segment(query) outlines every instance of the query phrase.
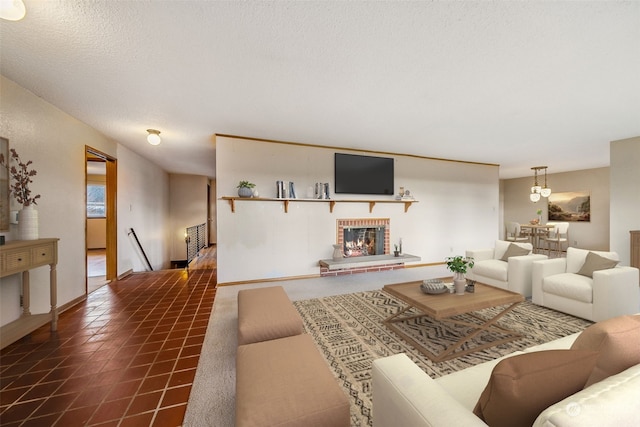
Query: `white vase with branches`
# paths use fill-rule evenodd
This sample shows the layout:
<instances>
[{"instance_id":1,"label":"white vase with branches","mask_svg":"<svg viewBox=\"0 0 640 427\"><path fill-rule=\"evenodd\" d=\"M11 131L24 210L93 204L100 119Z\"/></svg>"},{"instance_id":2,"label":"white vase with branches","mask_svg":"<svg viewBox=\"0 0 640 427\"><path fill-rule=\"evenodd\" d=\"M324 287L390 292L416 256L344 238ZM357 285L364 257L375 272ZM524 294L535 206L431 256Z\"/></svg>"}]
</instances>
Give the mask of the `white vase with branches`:
<instances>
[{"instance_id":1,"label":"white vase with branches","mask_svg":"<svg viewBox=\"0 0 640 427\"><path fill-rule=\"evenodd\" d=\"M39 238L38 215L38 211L33 207L37 204L36 200L40 198L40 194L32 196L29 186L33 181L31 178L37 174L36 170L27 168L33 163L30 160L25 163L21 161L15 149L10 149L10 159L5 159L4 155L0 154L0 164L8 170L13 182L10 186L9 192L13 195L17 202L23 206L18 213L18 231L20 240L35 240ZM16 162L17 166L13 165L9 165L10 161Z\"/></svg>"}]
</instances>

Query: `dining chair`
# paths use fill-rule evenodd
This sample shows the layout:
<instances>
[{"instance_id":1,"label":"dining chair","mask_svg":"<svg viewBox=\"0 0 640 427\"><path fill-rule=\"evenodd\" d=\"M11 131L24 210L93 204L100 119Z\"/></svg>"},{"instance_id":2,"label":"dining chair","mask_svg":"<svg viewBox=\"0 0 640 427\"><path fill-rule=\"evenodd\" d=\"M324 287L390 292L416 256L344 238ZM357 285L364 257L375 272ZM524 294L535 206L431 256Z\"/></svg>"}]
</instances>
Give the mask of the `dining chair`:
<instances>
[{"instance_id":1,"label":"dining chair","mask_svg":"<svg viewBox=\"0 0 640 427\"><path fill-rule=\"evenodd\" d=\"M505 240L515 242L524 241L528 241L530 240L529 236L524 235L521 231L520 223L511 221L505 224Z\"/></svg>"},{"instance_id":2,"label":"dining chair","mask_svg":"<svg viewBox=\"0 0 640 427\"><path fill-rule=\"evenodd\" d=\"M544 237L544 241L546 245L549 257L551 255L552 245L560 258L563 250L563 246L566 242L568 248L569 245L569 235L568 231L569 227L569 222L558 222L553 224L554 228L549 230L548 235ZM547 225L551 225L551 223L547 223Z\"/></svg>"}]
</instances>

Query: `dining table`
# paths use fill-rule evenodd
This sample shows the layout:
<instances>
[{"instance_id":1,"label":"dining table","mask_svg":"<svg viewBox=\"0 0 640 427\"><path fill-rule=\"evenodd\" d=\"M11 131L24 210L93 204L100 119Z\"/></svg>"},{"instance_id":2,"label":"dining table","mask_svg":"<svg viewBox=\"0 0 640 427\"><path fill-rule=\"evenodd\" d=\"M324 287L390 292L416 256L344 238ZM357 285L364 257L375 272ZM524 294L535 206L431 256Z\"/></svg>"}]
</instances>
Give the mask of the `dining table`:
<instances>
[{"instance_id":1,"label":"dining table","mask_svg":"<svg viewBox=\"0 0 640 427\"><path fill-rule=\"evenodd\" d=\"M549 230L555 227L553 224L535 224L527 223L525 224L520 224L521 231L527 234L529 234L534 253L539 253L542 251L541 242L541 238L547 235Z\"/></svg>"}]
</instances>

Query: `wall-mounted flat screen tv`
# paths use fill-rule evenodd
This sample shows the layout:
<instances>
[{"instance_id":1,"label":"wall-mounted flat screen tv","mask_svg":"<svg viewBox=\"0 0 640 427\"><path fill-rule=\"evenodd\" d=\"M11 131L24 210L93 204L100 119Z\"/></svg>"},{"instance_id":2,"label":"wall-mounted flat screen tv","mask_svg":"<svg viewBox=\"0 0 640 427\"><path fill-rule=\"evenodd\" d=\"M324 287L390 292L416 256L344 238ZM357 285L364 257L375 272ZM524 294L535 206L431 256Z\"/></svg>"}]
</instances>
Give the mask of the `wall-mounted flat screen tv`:
<instances>
[{"instance_id":1,"label":"wall-mounted flat screen tv","mask_svg":"<svg viewBox=\"0 0 640 427\"><path fill-rule=\"evenodd\" d=\"M394 195L394 158L389 158L335 153L335 193Z\"/></svg>"}]
</instances>

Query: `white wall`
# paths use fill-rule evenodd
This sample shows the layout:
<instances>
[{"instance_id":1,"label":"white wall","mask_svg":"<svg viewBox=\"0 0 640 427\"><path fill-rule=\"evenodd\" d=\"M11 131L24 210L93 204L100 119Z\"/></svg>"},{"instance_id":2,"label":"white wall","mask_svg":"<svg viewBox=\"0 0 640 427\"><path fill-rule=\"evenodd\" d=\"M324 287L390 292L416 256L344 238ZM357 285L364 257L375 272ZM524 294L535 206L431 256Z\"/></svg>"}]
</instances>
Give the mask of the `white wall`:
<instances>
[{"instance_id":1,"label":"white wall","mask_svg":"<svg viewBox=\"0 0 640 427\"><path fill-rule=\"evenodd\" d=\"M170 198L170 207L171 227L169 232L171 245L171 261L182 261L187 259L187 248L185 240L185 230L189 227L207 223L207 216L208 178L204 176L179 174L170 174L169 178Z\"/></svg>"},{"instance_id":2,"label":"white wall","mask_svg":"<svg viewBox=\"0 0 640 427\"><path fill-rule=\"evenodd\" d=\"M546 175L548 185L554 192L589 191L591 196L591 222L570 222L569 233L571 246L595 250L609 250L609 227L610 223L609 206L609 167ZM530 189L533 184L533 173L531 177L503 180L502 184L504 195L504 221L513 221L524 223L537 217L536 213L537 209L543 209L542 219L543 223L547 222L548 216L548 200L543 198L535 204L529 200ZM504 222L501 226L501 236L504 235Z\"/></svg>"},{"instance_id":3,"label":"white wall","mask_svg":"<svg viewBox=\"0 0 640 427\"><path fill-rule=\"evenodd\" d=\"M169 175L162 169L122 145L118 145L117 155L118 183L117 211L118 221L118 275L122 274L131 269L136 272L148 270L143 256L136 244L133 235L129 235L129 230L133 228L154 270L169 268L170 264L170 249L168 229L169 221Z\"/></svg>"},{"instance_id":4,"label":"white wall","mask_svg":"<svg viewBox=\"0 0 640 427\"><path fill-rule=\"evenodd\" d=\"M337 203L332 214L327 203L291 203L286 214L281 202L236 202L236 213L232 213L228 201L219 200L217 204L218 256L218 282L223 283L270 278L319 275L318 260L331 257L336 237L336 220L346 218L390 218L392 244L402 237L404 252L422 257L421 263L442 263L447 255L463 254L466 249L492 246L498 235L499 206L498 193L498 166L482 165L405 156L363 153L395 158L395 186L410 190L418 202L412 205L406 214L402 204L377 204L371 214L367 203ZM328 182L334 187L333 168L335 151L350 152L345 150L268 142L217 136L216 145L217 197L237 195L237 185L240 180L248 180L256 184L261 197L275 197L275 180L294 181L299 194L304 195L307 187L316 182ZM373 197L331 194L334 199L368 199ZM394 199L390 196L375 196L376 199Z\"/></svg>"},{"instance_id":5,"label":"white wall","mask_svg":"<svg viewBox=\"0 0 640 427\"><path fill-rule=\"evenodd\" d=\"M640 137L610 142L611 184L611 198L610 209L612 221L611 221L610 244L611 250L617 252L621 259L621 264L630 265L630 230L640 230Z\"/></svg>"},{"instance_id":6,"label":"white wall","mask_svg":"<svg viewBox=\"0 0 640 427\"><path fill-rule=\"evenodd\" d=\"M151 163L126 151L122 154L120 146L95 130L4 77L0 76L0 135L9 139L10 147L15 148L23 160L32 160L37 173L31 188L37 194L41 194L37 207L39 215L39 233L41 237L60 237L57 273L58 277L58 305L63 305L84 295L86 287L85 234L85 144L116 158L120 156L118 165L119 175L118 201L120 217L123 203L130 197L138 199L148 193L146 203L140 206L140 216L133 222L121 217L118 225L121 232L125 226L154 227L153 234L164 235L163 219L167 213L166 197L157 201L155 195L166 191L166 173ZM14 275L3 279L0 288L0 324L5 325L20 315L19 298L20 276ZM31 311L36 314L49 312L48 267L42 267L31 271ZM119 247L118 262L118 272L124 272L127 268L126 260L132 259L131 249ZM9 241L17 238L16 225L7 233L3 233ZM133 176L149 175L149 179L127 180L128 169ZM123 235L119 232L120 247L124 241ZM161 215L154 222L148 219L156 215ZM13 209L19 209L12 197Z\"/></svg>"}]
</instances>

